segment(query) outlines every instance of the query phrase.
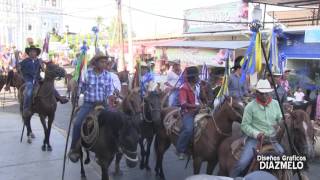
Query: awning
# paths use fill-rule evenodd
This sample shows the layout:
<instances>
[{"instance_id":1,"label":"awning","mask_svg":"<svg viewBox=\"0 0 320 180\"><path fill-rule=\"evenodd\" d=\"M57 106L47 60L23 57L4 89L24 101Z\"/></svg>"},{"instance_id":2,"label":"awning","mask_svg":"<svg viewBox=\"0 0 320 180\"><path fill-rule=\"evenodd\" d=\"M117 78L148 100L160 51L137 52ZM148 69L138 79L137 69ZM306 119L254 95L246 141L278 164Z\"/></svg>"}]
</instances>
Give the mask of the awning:
<instances>
[{"instance_id":1,"label":"awning","mask_svg":"<svg viewBox=\"0 0 320 180\"><path fill-rule=\"evenodd\" d=\"M281 6L290 7L307 8L319 8L319 4L320 4L319 0L249 0L249 2L256 3L260 3L272 5Z\"/></svg>"},{"instance_id":2,"label":"awning","mask_svg":"<svg viewBox=\"0 0 320 180\"><path fill-rule=\"evenodd\" d=\"M173 47L192 48L197 48L216 49L236 49L248 47L250 42L248 41L178 41L176 42L166 43L158 45L155 46L158 47Z\"/></svg>"}]
</instances>

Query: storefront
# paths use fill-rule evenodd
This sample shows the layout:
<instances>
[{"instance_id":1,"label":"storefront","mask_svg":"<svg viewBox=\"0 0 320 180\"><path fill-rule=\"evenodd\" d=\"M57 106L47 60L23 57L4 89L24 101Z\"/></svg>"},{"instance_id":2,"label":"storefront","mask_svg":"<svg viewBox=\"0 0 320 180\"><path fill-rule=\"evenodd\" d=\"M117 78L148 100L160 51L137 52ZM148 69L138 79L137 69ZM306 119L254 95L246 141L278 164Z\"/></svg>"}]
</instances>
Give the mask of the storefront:
<instances>
[{"instance_id":1,"label":"storefront","mask_svg":"<svg viewBox=\"0 0 320 180\"><path fill-rule=\"evenodd\" d=\"M285 32L286 37L287 38L280 43L279 51L283 57L287 59L287 68L295 70L290 74L292 74L290 78L292 87L295 88L298 86L302 86L306 89L313 90L320 87L319 81L320 65L320 29L316 29L312 30L301 31Z\"/></svg>"}]
</instances>

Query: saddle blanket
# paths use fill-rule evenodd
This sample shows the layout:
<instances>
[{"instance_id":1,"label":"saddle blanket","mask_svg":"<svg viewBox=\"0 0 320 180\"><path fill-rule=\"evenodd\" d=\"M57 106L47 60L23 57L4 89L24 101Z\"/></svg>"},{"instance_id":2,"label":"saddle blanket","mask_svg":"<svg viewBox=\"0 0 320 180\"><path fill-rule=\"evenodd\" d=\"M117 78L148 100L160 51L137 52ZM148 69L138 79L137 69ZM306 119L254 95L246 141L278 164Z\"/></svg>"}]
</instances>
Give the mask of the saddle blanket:
<instances>
[{"instance_id":1,"label":"saddle blanket","mask_svg":"<svg viewBox=\"0 0 320 180\"><path fill-rule=\"evenodd\" d=\"M180 131L182 127L182 116L181 118L180 108L174 108L166 115L163 121L164 126L168 135L173 134L179 135ZM206 117L212 117L207 113L200 113L196 115L194 119L194 138L196 143L200 138L203 131L205 129L208 122Z\"/></svg>"}]
</instances>

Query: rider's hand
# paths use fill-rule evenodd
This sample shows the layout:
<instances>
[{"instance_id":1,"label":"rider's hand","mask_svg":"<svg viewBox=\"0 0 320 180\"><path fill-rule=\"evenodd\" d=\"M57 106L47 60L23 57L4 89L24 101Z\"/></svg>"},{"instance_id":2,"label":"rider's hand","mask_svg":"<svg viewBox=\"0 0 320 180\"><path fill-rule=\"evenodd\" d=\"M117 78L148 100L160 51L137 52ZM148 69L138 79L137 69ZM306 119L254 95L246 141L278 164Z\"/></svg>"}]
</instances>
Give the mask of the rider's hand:
<instances>
[{"instance_id":1,"label":"rider's hand","mask_svg":"<svg viewBox=\"0 0 320 180\"><path fill-rule=\"evenodd\" d=\"M265 133L259 133L257 136L257 140L261 140L263 138L264 134Z\"/></svg>"}]
</instances>

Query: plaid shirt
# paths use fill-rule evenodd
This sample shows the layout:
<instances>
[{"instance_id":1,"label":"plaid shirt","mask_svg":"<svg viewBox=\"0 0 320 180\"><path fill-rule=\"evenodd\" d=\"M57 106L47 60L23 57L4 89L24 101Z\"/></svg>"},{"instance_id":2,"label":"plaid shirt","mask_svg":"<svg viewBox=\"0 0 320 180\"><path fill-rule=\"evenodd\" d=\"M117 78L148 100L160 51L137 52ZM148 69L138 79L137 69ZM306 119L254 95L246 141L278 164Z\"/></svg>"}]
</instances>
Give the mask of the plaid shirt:
<instances>
[{"instance_id":1,"label":"plaid shirt","mask_svg":"<svg viewBox=\"0 0 320 180\"><path fill-rule=\"evenodd\" d=\"M79 86L80 93L84 93L84 101L87 102L105 102L108 96L110 96L112 92L111 91L112 80L110 75L107 71L103 71L101 74L97 75L91 67L87 72L86 77L84 82L80 81Z\"/></svg>"}]
</instances>

